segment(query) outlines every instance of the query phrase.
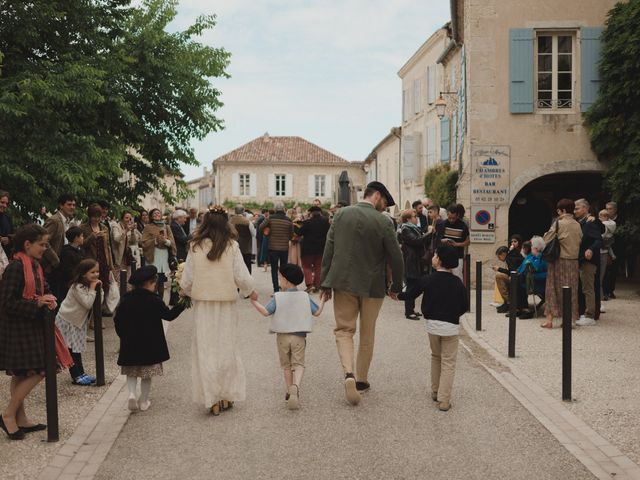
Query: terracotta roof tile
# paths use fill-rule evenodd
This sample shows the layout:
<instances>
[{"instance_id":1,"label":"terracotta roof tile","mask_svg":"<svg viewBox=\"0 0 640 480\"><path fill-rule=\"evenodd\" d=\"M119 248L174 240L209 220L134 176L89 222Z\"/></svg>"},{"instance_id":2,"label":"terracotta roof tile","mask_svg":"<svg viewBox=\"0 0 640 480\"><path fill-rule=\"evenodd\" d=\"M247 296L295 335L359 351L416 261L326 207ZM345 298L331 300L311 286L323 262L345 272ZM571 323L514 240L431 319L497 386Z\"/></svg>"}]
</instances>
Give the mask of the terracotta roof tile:
<instances>
[{"instance_id":1,"label":"terracotta roof tile","mask_svg":"<svg viewBox=\"0 0 640 480\"><path fill-rule=\"evenodd\" d=\"M266 134L214 160L215 163L240 162L299 163L346 164L352 163L300 137L294 136L270 136Z\"/></svg>"}]
</instances>

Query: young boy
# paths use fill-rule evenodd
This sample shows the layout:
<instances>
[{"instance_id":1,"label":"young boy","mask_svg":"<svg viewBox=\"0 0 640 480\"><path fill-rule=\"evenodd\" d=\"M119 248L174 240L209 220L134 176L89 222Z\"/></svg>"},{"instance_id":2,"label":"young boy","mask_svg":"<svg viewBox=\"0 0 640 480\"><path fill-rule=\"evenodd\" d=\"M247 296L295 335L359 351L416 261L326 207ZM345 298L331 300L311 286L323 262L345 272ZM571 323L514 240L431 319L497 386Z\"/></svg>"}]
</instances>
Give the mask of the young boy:
<instances>
[{"instance_id":1,"label":"young boy","mask_svg":"<svg viewBox=\"0 0 640 480\"><path fill-rule=\"evenodd\" d=\"M399 300L408 295L416 298L423 293L421 309L425 319L432 354L431 359L431 377L432 399L437 402L439 410L448 411L451 406L451 393L455 370L457 355L459 335L459 318L466 312L468 303L465 288L461 280L451 272L459 265L458 253L454 247L443 245L436 249L432 262L434 273L422 277L411 291L398 295Z\"/></svg>"},{"instance_id":2,"label":"young boy","mask_svg":"<svg viewBox=\"0 0 640 480\"><path fill-rule=\"evenodd\" d=\"M280 267L279 272L279 281L282 291L276 292L271 300L265 307L256 300L251 300L254 306L263 316L271 316L270 332L275 333L281 366L284 370L284 377L287 389L286 400L289 409L293 410L299 408L299 389L305 369L304 362L305 358L306 334L312 331L312 316L318 317L322 312L326 300L322 299L319 306L312 300L306 292L297 290L297 286L305 281L302 269L298 266L293 264L287 264Z\"/></svg>"},{"instance_id":3,"label":"young boy","mask_svg":"<svg viewBox=\"0 0 640 480\"><path fill-rule=\"evenodd\" d=\"M55 287L55 293L60 305L67 294L75 269L84 258L81 248L84 243L84 235L80 227L72 226L66 231L65 236L68 243L63 246L61 252L59 265L53 273L53 278L51 282Z\"/></svg>"}]
</instances>

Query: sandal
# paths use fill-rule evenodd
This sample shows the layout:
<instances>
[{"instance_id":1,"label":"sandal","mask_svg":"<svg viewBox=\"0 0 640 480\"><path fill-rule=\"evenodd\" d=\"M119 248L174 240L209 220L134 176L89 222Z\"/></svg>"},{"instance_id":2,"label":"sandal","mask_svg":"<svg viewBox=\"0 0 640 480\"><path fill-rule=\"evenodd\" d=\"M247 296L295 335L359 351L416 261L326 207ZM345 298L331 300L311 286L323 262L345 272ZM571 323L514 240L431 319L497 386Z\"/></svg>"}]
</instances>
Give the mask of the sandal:
<instances>
[{"instance_id":1,"label":"sandal","mask_svg":"<svg viewBox=\"0 0 640 480\"><path fill-rule=\"evenodd\" d=\"M420 320L420 318L416 313L413 313L405 315L405 318L412 320Z\"/></svg>"},{"instance_id":2,"label":"sandal","mask_svg":"<svg viewBox=\"0 0 640 480\"><path fill-rule=\"evenodd\" d=\"M553 327L553 323L546 322L542 324L539 325L543 328L547 328L552 329Z\"/></svg>"},{"instance_id":3,"label":"sandal","mask_svg":"<svg viewBox=\"0 0 640 480\"><path fill-rule=\"evenodd\" d=\"M232 409L234 405L234 402L226 400L222 400L220 403L220 407L221 411L224 411Z\"/></svg>"},{"instance_id":4,"label":"sandal","mask_svg":"<svg viewBox=\"0 0 640 480\"><path fill-rule=\"evenodd\" d=\"M212 415L215 416L219 416L220 414L220 402L213 404L210 410Z\"/></svg>"}]
</instances>

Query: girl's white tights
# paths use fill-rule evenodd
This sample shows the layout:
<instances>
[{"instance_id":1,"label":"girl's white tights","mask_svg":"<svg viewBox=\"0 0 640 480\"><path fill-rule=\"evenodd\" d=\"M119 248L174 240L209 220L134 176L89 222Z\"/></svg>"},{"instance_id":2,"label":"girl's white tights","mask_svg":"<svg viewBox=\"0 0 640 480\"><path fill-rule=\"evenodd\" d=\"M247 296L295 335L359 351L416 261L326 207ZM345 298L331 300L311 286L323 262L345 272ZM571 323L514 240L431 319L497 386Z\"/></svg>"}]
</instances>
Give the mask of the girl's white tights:
<instances>
[{"instance_id":1,"label":"girl's white tights","mask_svg":"<svg viewBox=\"0 0 640 480\"><path fill-rule=\"evenodd\" d=\"M147 378L145 379L141 379L140 386L140 395L139 400L142 404L148 401L151 385L151 378ZM137 388L137 383L138 377L131 376L127 376L127 384L130 398L136 398Z\"/></svg>"}]
</instances>

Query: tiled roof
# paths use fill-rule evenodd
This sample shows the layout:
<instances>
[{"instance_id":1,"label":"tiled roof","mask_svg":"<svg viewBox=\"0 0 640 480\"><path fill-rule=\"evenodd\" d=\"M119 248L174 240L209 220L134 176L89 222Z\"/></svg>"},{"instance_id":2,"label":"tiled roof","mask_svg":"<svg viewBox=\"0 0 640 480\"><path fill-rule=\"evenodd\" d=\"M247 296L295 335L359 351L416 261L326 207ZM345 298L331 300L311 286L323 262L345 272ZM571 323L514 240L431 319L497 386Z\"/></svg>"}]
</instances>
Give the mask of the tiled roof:
<instances>
[{"instance_id":1,"label":"tiled roof","mask_svg":"<svg viewBox=\"0 0 640 480\"><path fill-rule=\"evenodd\" d=\"M236 162L281 163L297 163L346 164L350 162L300 137L294 136L270 136L266 134L214 160L214 163Z\"/></svg>"}]
</instances>

